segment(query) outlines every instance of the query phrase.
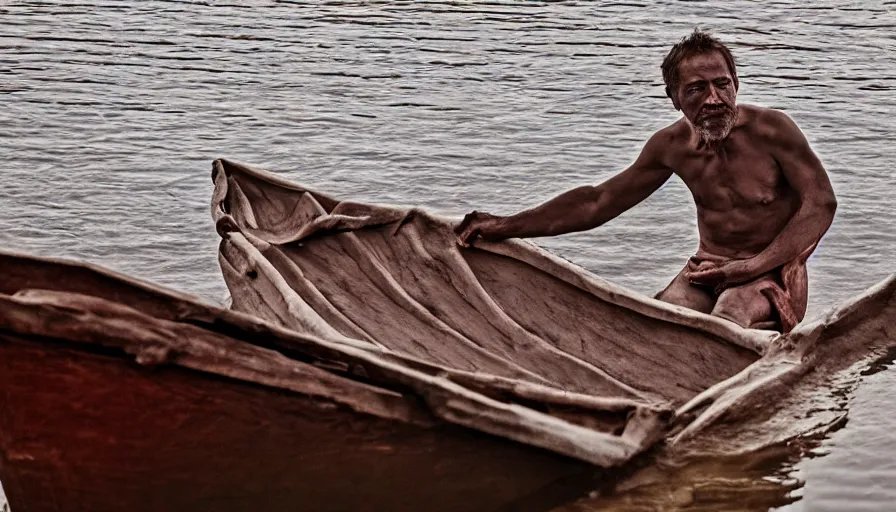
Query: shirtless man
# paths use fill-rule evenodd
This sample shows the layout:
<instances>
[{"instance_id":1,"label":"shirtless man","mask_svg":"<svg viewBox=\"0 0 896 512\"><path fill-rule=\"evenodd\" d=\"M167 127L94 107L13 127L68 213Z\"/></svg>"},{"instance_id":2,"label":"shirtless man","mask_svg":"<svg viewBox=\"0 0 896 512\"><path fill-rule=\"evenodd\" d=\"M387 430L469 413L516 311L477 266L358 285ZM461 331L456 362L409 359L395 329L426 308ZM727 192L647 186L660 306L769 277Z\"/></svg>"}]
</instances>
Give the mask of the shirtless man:
<instances>
[{"instance_id":1,"label":"shirtless man","mask_svg":"<svg viewBox=\"0 0 896 512\"><path fill-rule=\"evenodd\" d=\"M684 117L652 135L633 165L599 185L578 187L530 210L504 217L473 211L457 227L458 243L466 248L477 239L497 240L515 237L541 237L591 229L604 224L647 198L675 173L691 191L696 205L700 240L698 252L668 286L656 296L661 300L728 319L746 327L789 329L805 315L807 292L805 260L832 223L837 203L825 169L794 122L782 112L756 106L735 104L739 85L734 60L728 48L711 35L698 30L674 46L662 64L666 93Z\"/></svg>"}]
</instances>

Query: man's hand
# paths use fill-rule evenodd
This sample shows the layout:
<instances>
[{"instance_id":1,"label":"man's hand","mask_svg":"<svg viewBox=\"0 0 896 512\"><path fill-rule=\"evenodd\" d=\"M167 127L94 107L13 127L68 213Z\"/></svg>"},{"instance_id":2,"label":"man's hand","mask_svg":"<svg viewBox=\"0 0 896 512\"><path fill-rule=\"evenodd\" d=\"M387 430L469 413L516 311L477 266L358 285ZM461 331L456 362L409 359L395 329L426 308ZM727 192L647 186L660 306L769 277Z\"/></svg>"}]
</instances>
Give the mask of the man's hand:
<instances>
[{"instance_id":1,"label":"man's hand","mask_svg":"<svg viewBox=\"0 0 896 512\"><path fill-rule=\"evenodd\" d=\"M696 269L688 272L687 276L691 283L701 285L712 286L719 292L730 287L751 281L759 277L759 271L751 258L742 260L735 260L719 264L707 261L700 262Z\"/></svg>"},{"instance_id":2,"label":"man's hand","mask_svg":"<svg viewBox=\"0 0 896 512\"><path fill-rule=\"evenodd\" d=\"M458 235L457 239L457 243L463 247L468 248L478 238L482 238L486 240L500 240L508 237L502 234L502 222L505 218L478 211L473 211L465 216L463 220L456 226L454 231Z\"/></svg>"}]
</instances>

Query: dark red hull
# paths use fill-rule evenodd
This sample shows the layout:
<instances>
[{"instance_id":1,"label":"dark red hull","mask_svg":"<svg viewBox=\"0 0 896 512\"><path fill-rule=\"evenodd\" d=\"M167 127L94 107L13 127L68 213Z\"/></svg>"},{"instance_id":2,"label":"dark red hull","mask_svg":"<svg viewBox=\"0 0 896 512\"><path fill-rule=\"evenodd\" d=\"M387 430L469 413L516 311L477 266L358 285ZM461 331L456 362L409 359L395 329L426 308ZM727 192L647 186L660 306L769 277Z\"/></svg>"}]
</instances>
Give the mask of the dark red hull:
<instances>
[{"instance_id":1,"label":"dark red hull","mask_svg":"<svg viewBox=\"0 0 896 512\"><path fill-rule=\"evenodd\" d=\"M423 427L367 416L326 401L172 366L146 368L115 354L86 351L78 347L2 334L0 338L0 476L14 512L85 511L185 511L208 510L249 511L366 511L478 511L538 505L537 494L557 480L594 470L581 463L500 438L449 425Z\"/></svg>"}]
</instances>

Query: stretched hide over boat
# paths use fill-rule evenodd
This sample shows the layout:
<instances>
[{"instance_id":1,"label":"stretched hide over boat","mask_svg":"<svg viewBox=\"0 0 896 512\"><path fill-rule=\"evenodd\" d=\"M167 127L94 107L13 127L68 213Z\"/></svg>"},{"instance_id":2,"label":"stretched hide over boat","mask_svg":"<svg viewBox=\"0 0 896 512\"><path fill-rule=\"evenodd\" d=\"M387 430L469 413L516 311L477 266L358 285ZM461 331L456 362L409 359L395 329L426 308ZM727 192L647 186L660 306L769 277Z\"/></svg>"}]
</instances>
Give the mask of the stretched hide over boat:
<instances>
[{"instance_id":1,"label":"stretched hide over boat","mask_svg":"<svg viewBox=\"0 0 896 512\"><path fill-rule=\"evenodd\" d=\"M221 160L215 162L213 212L222 240L219 259L236 310L245 311L302 332L410 356L451 371L490 376L591 395L632 399L657 404L680 404L753 363L774 334L743 329L730 322L644 297L613 285L523 240L479 244L466 250L456 245L451 222L420 211L340 201L245 166Z\"/></svg>"},{"instance_id":2,"label":"stretched hide over boat","mask_svg":"<svg viewBox=\"0 0 896 512\"><path fill-rule=\"evenodd\" d=\"M526 389L562 396L582 395L606 401L625 399L654 407L677 407L666 442L667 448L729 454L747 451L829 427L839 422L842 408L819 405L811 391L844 380L896 344L892 331L894 276L816 322L802 324L787 335L742 328L730 322L656 300L618 287L525 241L479 242L467 250L456 245L452 222L422 211L339 200L242 164L217 159L213 165L212 213L222 238L218 257L236 308L291 328L383 354L395 354L436 367L446 378L505 401L524 404ZM566 419L597 428L585 414ZM556 406L547 412L562 415Z\"/></svg>"}]
</instances>

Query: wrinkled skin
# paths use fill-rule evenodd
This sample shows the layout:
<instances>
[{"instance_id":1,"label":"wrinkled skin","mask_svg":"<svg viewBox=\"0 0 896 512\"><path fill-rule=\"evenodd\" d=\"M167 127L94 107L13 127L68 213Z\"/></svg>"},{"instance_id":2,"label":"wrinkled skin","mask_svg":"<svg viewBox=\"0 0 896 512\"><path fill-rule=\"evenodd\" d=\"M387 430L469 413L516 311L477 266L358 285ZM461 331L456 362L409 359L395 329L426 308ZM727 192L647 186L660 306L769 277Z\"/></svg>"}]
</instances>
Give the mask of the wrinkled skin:
<instances>
[{"instance_id":1,"label":"wrinkled skin","mask_svg":"<svg viewBox=\"0 0 896 512\"><path fill-rule=\"evenodd\" d=\"M683 118L653 134L633 165L598 186L578 187L534 208L505 218L475 211L467 215L456 228L458 243L466 248L477 239L496 240L514 237L549 236L597 227L631 208L653 193L674 173L688 186L696 205L700 245L698 253L714 256L694 260L657 296L662 300L733 320L743 326L751 326L769 317L772 307L766 298L749 285L812 248L829 228L837 205L826 171L796 124L780 111L736 103L738 83L719 53L711 52L690 57L679 64L679 84L669 93L674 106L682 112Z\"/></svg>"}]
</instances>

